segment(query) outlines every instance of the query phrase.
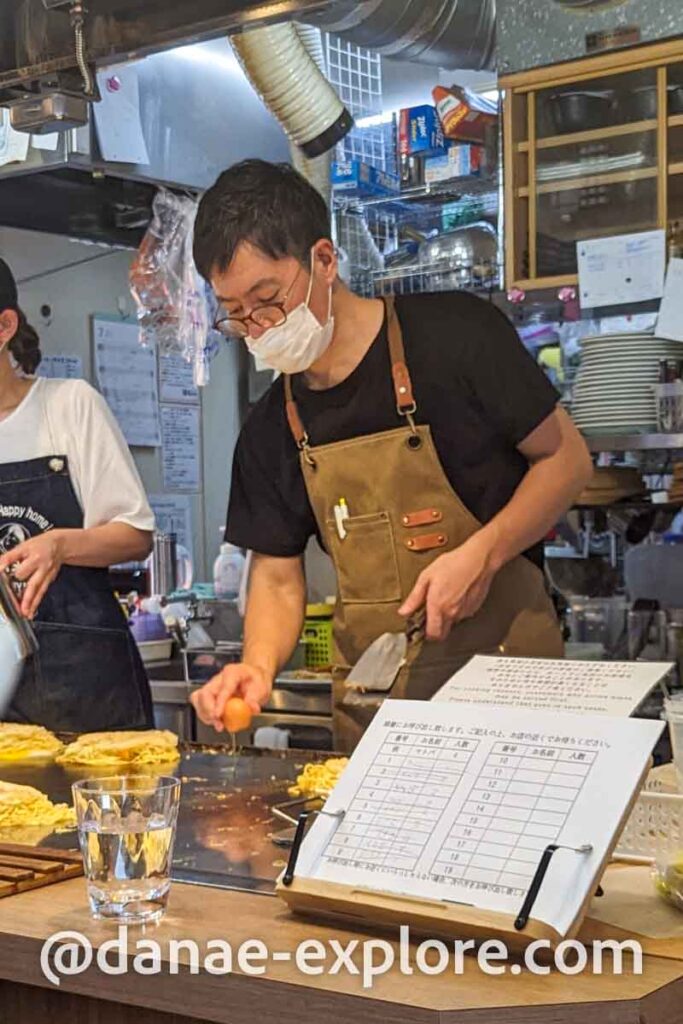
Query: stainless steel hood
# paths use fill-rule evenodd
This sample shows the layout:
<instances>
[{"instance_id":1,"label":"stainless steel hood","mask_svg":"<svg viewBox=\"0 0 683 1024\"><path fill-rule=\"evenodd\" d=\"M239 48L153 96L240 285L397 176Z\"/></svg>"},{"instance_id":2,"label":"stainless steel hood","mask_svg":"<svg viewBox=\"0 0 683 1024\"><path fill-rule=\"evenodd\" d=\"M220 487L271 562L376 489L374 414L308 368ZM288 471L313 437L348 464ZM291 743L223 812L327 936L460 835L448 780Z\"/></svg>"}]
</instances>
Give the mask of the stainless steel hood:
<instances>
[{"instance_id":1,"label":"stainless steel hood","mask_svg":"<svg viewBox=\"0 0 683 1024\"><path fill-rule=\"evenodd\" d=\"M98 65L126 60L179 45L219 37L249 26L293 19L304 20L307 13L324 7L333 0L197 0L191 3L186 0L87 0L84 24L84 41L88 57ZM69 0L3 0L0 4L0 89L18 87L76 67L74 35L70 22Z\"/></svg>"},{"instance_id":2,"label":"stainless steel hood","mask_svg":"<svg viewBox=\"0 0 683 1024\"><path fill-rule=\"evenodd\" d=\"M142 131L150 163L136 164L103 161L93 116L89 126L60 135L55 151L39 149L32 144L26 161L0 167L0 224L54 232L80 238L133 246L139 242L148 220L150 204L158 185L199 191L209 186L225 167L248 156L287 161L289 154L288 141L276 121L270 116L249 83L225 38L161 52L125 65L137 77ZM115 100L109 117L118 120Z\"/></svg>"},{"instance_id":3,"label":"stainless steel hood","mask_svg":"<svg viewBox=\"0 0 683 1024\"><path fill-rule=\"evenodd\" d=\"M87 57L97 72L121 63L137 75L141 126L149 161L135 164L103 160L92 110L88 126L60 134L55 150L35 147L33 138L26 161L0 166L0 224L53 232L87 240L137 246L148 222L152 199L159 185L197 191L205 189L225 167L250 156L286 161L290 155L287 140L248 82L227 41L227 34L241 27L299 17L326 4L324 0L281 0L271 3L254 0L143 0L88 0L85 27ZM79 89L73 34L66 5L55 0L19 0L12 4L0 2L0 105L51 87ZM118 120L115 102L108 117Z\"/></svg>"}]
</instances>

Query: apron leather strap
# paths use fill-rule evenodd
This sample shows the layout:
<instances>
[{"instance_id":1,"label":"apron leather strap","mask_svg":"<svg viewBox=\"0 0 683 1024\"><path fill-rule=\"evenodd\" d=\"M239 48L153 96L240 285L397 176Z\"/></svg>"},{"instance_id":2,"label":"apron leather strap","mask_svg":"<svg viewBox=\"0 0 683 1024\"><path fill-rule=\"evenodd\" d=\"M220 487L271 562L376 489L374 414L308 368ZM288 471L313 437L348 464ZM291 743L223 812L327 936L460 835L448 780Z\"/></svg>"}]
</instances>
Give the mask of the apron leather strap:
<instances>
[{"instance_id":1,"label":"apron leather strap","mask_svg":"<svg viewBox=\"0 0 683 1024\"><path fill-rule=\"evenodd\" d=\"M395 301L393 295L385 298L387 314L387 330L392 374L397 410L402 417L407 417L414 430L413 416L416 410L416 405L410 376L406 362L401 329L395 307ZM309 440L294 397L290 375L284 374L285 405L286 415L291 434L300 450L308 449Z\"/></svg>"},{"instance_id":2,"label":"apron leather strap","mask_svg":"<svg viewBox=\"0 0 683 1024\"><path fill-rule=\"evenodd\" d=\"M286 414L290 430L298 447L301 448L308 440L306 431L300 416L296 402L293 396L291 376L285 373L284 382L285 398L286 402L285 406Z\"/></svg>"},{"instance_id":3,"label":"apron leather strap","mask_svg":"<svg viewBox=\"0 0 683 1024\"><path fill-rule=\"evenodd\" d=\"M397 410L401 416L410 416L415 413L416 407L411 380L406 361L401 328L395 308L395 298L391 296L385 299L387 309L388 327L388 341L390 353L392 373Z\"/></svg>"}]
</instances>

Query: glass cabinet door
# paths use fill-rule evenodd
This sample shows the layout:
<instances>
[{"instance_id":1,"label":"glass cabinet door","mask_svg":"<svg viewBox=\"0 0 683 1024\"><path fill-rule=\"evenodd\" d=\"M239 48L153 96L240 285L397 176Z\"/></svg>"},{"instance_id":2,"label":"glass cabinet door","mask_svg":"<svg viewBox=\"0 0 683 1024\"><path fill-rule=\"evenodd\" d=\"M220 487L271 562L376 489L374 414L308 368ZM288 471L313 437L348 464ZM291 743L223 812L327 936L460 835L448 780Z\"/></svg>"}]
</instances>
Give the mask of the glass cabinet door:
<instances>
[{"instance_id":1,"label":"glass cabinet door","mask_svg":"<svg viewBox=\"0 0 683 1024\"><path fill-rule=\"evenodd\" d=\"M576 243L589 238L657 228L661 217L659 159L663 144L659 114L661 90L658 69L651 67L532 92L527 99L533 106L526 146L519 147L528 157L528 186L518 189L518 198L528 202L528 242L522 261L526 279L574 280L577 272Z\"/></svg>"}]
</instances>

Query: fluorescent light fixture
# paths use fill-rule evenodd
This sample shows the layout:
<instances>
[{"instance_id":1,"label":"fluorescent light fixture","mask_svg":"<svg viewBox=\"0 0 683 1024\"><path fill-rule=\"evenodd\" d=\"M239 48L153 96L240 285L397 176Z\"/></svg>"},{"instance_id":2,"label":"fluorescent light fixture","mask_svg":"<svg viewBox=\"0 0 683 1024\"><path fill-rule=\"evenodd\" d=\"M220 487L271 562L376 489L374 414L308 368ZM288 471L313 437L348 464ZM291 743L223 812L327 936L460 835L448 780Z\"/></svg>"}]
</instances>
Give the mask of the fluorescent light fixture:
<instances>
[{"instance_id":1,"label":"fluorescent light fixture","mask_svg":"<svg viewBox=\"0 0 683 1024\"><path fill-rule=\"evenodd\" d=\"M224 70L244 74L231 47L226 39L190 44L174 48L170 51L173 55L189 62L205 65L210 64L219 67Z\"/></svg>"},{"instance_id":2,"label":"fluorescent light fixture","mask_svg":"<svg viewBox=\"0 0 683 1024\"><path fill-rule=\"evenodd\" d=\"M355 123L355 127L360 128L364 128L377 127L383 125L389 124L392 122L395 112L389 111L356 119Z\"/></svg>"}]
</instances>

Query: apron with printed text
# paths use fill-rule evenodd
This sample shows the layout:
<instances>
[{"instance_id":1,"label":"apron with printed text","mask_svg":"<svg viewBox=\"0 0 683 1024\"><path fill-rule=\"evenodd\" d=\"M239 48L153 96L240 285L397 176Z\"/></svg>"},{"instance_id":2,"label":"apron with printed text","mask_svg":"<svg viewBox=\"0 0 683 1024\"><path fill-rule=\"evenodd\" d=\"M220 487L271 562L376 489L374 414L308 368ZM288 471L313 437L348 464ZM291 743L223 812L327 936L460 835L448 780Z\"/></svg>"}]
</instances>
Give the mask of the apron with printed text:
<instances>
[{"instance_id":1,"label":"apron with printed text","mask_svg":"<svg viewBox=\"0 0 683 1024\"><path fill-rule=\"evenodd\" d=\"M5 720L42 725L52 730L80 732L116 729L145 728L153 725L151 693L142 660L123 613L109 584L107 569L63 566L42 601L33 624L40 650L26 664ZM66 456L57 454L27 461L0 464L0 554L10 550L22 542L53 529L82 529L83 513L73 487Z\"/></svg>"}]
</instances>

